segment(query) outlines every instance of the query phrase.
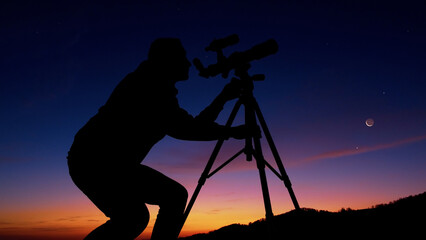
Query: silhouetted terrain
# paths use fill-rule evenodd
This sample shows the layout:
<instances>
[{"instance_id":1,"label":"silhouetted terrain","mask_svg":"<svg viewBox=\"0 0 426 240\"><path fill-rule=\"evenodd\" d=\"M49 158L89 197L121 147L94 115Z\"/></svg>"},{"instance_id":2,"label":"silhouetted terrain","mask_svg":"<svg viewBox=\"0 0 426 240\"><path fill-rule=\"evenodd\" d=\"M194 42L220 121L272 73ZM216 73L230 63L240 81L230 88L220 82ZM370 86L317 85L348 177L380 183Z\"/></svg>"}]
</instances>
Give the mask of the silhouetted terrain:
<instances>
[{"instance_id":1,"label":"silhouetted terrain","mask_svg":"<svg viewBox=\"0 0 426 240\"><path fill-rule=\"evenodd\" d=\"M426 192L421 194L404 198L390 203L377 205L368 209L357 210L343 209L338 212L319 211L314 209L304 209L299 212L294 210L281 215L275 216L272 229L268 231L267 224L264 218L248 225L235 224L224 227L206 234L200 234L180 239L189 240L205 240L250 239L254 240L267 239L269 231L272 239L311 239L320 237L326 239L385 239L389 238L394 239L398 238L405 239L415 239L424 237L426 222L425 218L426 214Z\"/></svg>"}]
</instances>

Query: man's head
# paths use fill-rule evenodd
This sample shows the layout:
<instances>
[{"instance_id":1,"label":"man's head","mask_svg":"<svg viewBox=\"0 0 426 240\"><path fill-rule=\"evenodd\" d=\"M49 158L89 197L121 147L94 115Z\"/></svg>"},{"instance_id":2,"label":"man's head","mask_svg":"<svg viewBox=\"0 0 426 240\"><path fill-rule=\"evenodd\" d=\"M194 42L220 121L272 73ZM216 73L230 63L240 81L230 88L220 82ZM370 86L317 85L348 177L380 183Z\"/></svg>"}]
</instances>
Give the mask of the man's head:
<instances>
[{"instance_id":1,"label":"man's head","mask_svg":"<svg viewBox=\"0 0 426 240\"><path fill-rule=\"evenodd\" d=\"M191 65L186 56L186 52L182 45L180 40L176 38L161 38L155 40L151 45L148 55L148 61L153 64L161 70L160 74L174 81L179 81L188 79L189 68Z\"/></svg>"}]
</instances>

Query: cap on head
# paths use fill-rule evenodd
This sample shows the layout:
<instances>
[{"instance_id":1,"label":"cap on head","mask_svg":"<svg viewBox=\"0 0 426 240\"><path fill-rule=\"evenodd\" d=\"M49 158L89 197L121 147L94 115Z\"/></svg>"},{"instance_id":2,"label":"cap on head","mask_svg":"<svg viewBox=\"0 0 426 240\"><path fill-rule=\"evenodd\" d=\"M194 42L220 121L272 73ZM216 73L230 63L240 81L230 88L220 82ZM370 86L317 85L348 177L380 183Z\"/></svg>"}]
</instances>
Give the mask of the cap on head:
<instances>
[{"instance_id":1,"label":"cap on head","mask_svg":"<svg viewBox=\"0 0 426 240\"><path fill-rule=\"evenodd\" d=\"M161 38L154 40L150 47L148 55L148 60L155 61L168 61L168 59L172 59L177 58L184 56L185 56L186 53L184 49L180 40L176 38Z\"/></svg>"}]
</instances>

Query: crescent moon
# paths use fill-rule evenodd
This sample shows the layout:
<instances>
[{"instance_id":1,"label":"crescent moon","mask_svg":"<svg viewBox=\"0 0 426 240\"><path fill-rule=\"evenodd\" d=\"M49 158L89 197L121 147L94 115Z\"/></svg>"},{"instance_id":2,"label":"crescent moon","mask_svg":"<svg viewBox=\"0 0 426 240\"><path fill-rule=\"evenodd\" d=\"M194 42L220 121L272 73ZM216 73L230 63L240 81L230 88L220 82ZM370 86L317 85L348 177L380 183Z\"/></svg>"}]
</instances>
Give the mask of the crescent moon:
<instances>
[{"instance_id":1,"label":"crescent moon","mask_svg":"<svg viewBox=\"0 0 426 240\"><path fill-rule=\"evenodd\" d=\"M365 122L366 126L371 127L374 125L374 120L371 118L367 119Z\"/></svg>"}]
</instances>

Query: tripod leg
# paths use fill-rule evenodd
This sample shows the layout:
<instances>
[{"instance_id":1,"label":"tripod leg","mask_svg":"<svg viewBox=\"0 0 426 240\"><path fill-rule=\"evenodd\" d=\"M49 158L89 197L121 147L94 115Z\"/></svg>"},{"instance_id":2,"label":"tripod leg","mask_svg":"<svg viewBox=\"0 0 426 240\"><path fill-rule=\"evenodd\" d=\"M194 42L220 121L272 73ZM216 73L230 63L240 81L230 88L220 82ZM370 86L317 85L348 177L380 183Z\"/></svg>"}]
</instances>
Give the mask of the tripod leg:
<instances>
[{"instance_id":1,"label":"tripod leg","mask_svg":"<svg viewBox=\"0 0 426 240\"><path fill-rule=\"evenodd\" d=\"M182 228L191 210L200 191L202 187L205 183L208 177L219 152L223 144L224 140L225 139L220 139L216 144L214 149L203 172L200 177L198 184L185 210L182 222ZM229 117L225 126L230 127L236 116L238 112L241 105L241 101L237 101Z\"/></svg>"},{"instance_id":2,"label":"tripod leg","mask_svg":"<svg viewBox=\"0 0 426 240\"><path fill-rule=\"evenodd\" d=\"M253 104L252 104L260 123L265 136L270 147L272 153L275 159L277 165L281 174L282 179L288 191L294 206L296 210L300 210L300 206L299 205L296 197L293 191L291 182L286 172L281 159L279 155L278 151L274 143L271 135L267 126L264 118L260 110L260 108L257 102L253 98Z\"/></svg>"},{"instance_id":3,"label":"tripod leg","mask_svg":"<svg viewBox=\"0 0 426 240\"><path fill-rule=\"evenodd\" d=\"M262 151L261 147L260 138L258 137L254 137L247 141L246 139L246 148L253 148L252 144L251 139L253 139L254 147L254 151L247 155L247 160L250 162L252 153L256 161L257 166L259 173L262 191L265 209L266 216L267 222L271 222L273 215L271 203L267 181L265 170L265 162ZM250 97L245 104L245 121L248 126L257 126L255 112L251 103Z\"/></svg>"},{"instance_id":4,"label":"tripod leg","mask_svg":"<svg viewBox=\"0 0 426 240\"><path fill-rule=\"evenodd\" d=\"M260 140L259 138L253 138L254 144L254 155L259 173L263 196L265 209L266 217L267 221L268 221L272 220L273 216L272 207L269 192L266 175L265 170L265 160L261 149Z\"/></svg>"}]
</instances>

